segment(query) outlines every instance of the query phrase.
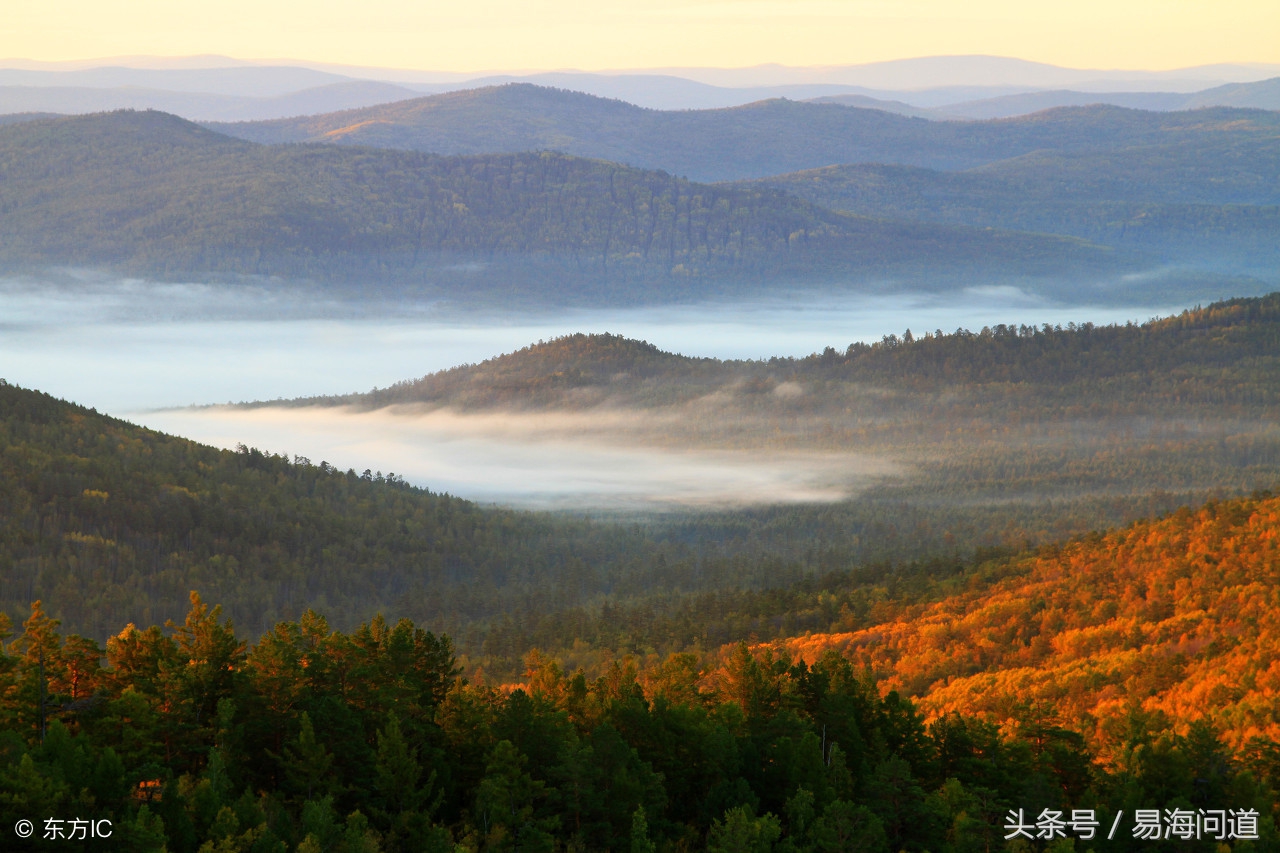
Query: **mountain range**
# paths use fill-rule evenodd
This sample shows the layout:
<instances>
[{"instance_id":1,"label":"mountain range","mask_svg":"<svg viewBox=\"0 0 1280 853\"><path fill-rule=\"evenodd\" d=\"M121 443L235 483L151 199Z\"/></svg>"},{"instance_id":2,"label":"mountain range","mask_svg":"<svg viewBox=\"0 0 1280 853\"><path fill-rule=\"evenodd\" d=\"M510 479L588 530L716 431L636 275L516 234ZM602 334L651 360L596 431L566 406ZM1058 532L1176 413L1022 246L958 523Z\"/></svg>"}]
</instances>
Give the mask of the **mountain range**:
<instances>
[{"instance_id":1,"label":"mountain range","mask_svg":"<svg viewBox=\"0 0 1280 853\"><path fill-rule=\"evenodd\" d=\"M208 56L171 59L129 57L69 63L0 61L0 112L82 113L124 108L159 109L200 121L280 118L372 105L415 96L515 82L562 88L659 110L728 108L771 98L828 99L938 119L1007 117L1058 106L1101 103L1153 110L1173 110L1212 105L1280 109L1275 83L1280 67L1255 65L1211 66L1168 72L1085 71L997 57L925 57L859 66L820 68L761 67L740 69L681 68L607 72L561 71L459 74L338 66L311 63L261 64Z\"/></svg>"},{"instance_id":2,"label":"mountain range","mask_svg":"<svg viewBox=\"0 0 1280 853\"><path fill-rule=\"evenodd\" d=\"M503 151L553 150L671 172L704 182L760 177L827 165L875 162L949 170L965 169L1043 150L1067 152L1222 140L1270 140L1280 129L1280 113L1219 108L1187 112L1159 113L1105 107L1067 108L1005 121L935 122L869 109L775 99L727 109L687 111L645 110L620 101L524 84L508 84L317 116L248 123L209 123L211 129L263 144L319 142L463 154Z\"/></svg>"}]
</instances>

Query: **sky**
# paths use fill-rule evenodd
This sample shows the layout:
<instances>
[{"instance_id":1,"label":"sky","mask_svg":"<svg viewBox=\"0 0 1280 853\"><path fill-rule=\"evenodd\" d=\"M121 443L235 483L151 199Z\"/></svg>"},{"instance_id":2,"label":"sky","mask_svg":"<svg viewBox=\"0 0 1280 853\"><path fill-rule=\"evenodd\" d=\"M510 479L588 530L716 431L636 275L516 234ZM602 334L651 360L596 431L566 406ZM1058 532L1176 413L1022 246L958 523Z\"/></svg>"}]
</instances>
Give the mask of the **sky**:
<instances>
[{"instance_id":1,"label":"sky","mask_svg":"<svg viewBox=\"0 0 1280 853\"><path fill-rule=\"evenodd\" d=\"M461 0L140 0L47 0L8 3L0 22L0 58L52 61L135 55L170 56L217 54L245 59L292 59L343 64L444 71L654 68L688 66L733 68L769 63L797 66L858 64L919 56L983 54L1015 57L1074 68L1162 70L1223 62L1280 63L1280 2L1273 0Z\"/></svg>"}]
</instances>

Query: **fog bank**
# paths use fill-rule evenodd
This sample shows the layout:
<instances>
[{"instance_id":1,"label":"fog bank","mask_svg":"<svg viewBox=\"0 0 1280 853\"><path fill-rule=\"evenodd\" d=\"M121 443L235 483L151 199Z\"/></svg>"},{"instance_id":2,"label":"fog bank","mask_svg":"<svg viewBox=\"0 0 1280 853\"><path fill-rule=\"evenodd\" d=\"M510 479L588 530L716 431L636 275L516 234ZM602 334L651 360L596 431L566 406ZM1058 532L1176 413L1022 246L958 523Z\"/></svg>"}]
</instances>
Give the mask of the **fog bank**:
<instances>
[{"instance_id":1,"label":"fog bank","mask_svg":"<svg viewBox=\"0 0 1280 853\"><path fill-rule=\"evenodd\" d=\"M498 413L470 415L402 407L372 411L320 407L247 409L211 407L150 412L138 418L148 426L228 449L242 443L271 452L307 457L316 465L325 460L340 467L399 474L412 484L477 500L531 508L644 509L742 506L756 504L829 502L847 498L900 469L889 460L855 452L771 452L672 447L644 441L644 436L661 433L661 418L648 422L644 413L613 411L596 414L544 414Z\"/></svg>"}]
</instances>

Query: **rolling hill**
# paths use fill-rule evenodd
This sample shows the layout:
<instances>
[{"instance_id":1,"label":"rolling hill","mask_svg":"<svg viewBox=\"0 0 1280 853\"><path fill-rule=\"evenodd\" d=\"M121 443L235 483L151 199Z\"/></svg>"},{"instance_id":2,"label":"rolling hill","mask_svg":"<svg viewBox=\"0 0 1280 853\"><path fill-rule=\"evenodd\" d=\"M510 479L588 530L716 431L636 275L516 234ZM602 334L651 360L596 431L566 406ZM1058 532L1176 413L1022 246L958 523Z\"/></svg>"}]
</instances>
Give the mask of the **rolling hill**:
<instances>
[{"instance_id":1,"label":"rolling hill","mask_svg":"<svg viewBox=\"0 0 1280 853\"><path fill-rule=\"evenodd\" d=\"M0 259L8 268L97 264L121 272L159 276L284 276L359 284L367 289L406 288L454 299L530 296L553 302L617 303L693 296L804 281L850 286L887 271L929 271L941 286L970 274L1073 275L1122 265L1113 253L1077 240L952 226L922 225L833 213L778 191L699 185L660 171L648 171L561 154L535 153L449 157L412 152L316 145L265 146L237 140L163 113L121 112L0 126Z\"/></svg>"},{"instance_id":2,"label":"rolling hill","mask_svg":"<svg viewBox=\"0 0 1280 853\"><path fill-rule=\"evenodd\" d=\"M1039 328L999 326L972 332L906 334L797 359L726 361L684 357L614 335L574 335L367 393L217 407L209 416L255 422L286 418L301 424L341 420L345 425L383 431L391 423L397 435L450 436L552 454L562 447L611 448L646 454L652 465L689 466L699 453L757 460L762 469L782 458L796 480L827 490L825 502L783 505L779 492L739 486L757 499L739 512L705 510L684 529L690 538L751 543L828 571L859 561L911 559L966 551L976 546L1017 546L1048 542L1218 496L1248 493L1280 482L1277 376L1280 365L1280 297L1234 300L1140 325ZM537 623L555 637L557 616Z\"/></svg>"},{"instance_id":3,"label":"rolling hill","mask_svg":"<svg viewBox=\"0 0 1280 853\"><path fill-rule=\"evenodd\" d=\"M269 97L153 89L131 86L108 88L81 86L26 86L0 85L0 113L9 115L21 113L84 114L123 109L153 109L205 121L247 121L330 112L418 97L420 92L396 85L366 81L349 81L332 83Z\"/></svg>"},{"instance_id":4,"label":"rolling hill","mask_svg":"<svg viewBox=\"0 0 1280 853\"><path fill-rule=\"evenodd\" d=\"M998 326L980 331L924 332L917 336L890 335L875 344L858 343L802 358L737 361L690 357L663 351L649 343L609 334L576 334L368 392L244 405L340 405L368 409L397 405L423 405L467 409L567 409L606 405L645 408L680 406L734 386L747 395L787 382L814 386L805 404L807 411L842 410L847 404L841 385L857 390L871 385L921 393L954 392L966 387L1001 386L1025 392L1047 392L1065 399L1086 389L1098 404L1113 399L1176 409L1202 403L1220 407L1242 405L1276 406L1280 399L1268 381L1280 368L1280 293L1264 297L1227 300L1142 324L1042 328ZM798 397L784 393L752 398L752 407L779 406L793 412Z\"/></svg>"}]
</instances>

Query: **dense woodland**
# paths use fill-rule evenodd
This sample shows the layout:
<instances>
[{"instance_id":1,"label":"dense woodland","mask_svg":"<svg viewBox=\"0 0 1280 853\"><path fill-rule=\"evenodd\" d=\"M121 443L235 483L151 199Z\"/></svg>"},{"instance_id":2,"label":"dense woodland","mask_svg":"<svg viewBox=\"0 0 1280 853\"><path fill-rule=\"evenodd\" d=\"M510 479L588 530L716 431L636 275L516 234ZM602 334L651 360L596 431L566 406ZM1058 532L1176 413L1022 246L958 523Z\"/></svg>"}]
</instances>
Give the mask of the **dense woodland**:
<instances>
[{"instance_id":1,"label":"dense woodland","mask_svg":"<svg viewBox=\"0 0 1280 853\"><path fill-rule=\"evenodd\" d=\"M316 145L262 146L231 139L164 113L123 112L0 126L0 262L12 269L75 263L167 278L207 274L309 278L377 291L385 285L459 299L536 294L544 301L636 302L701 295L775 280L865 278L877 271L935 269L946 277L979 270L1008 274L1049 275L1068 267L1081 272L1114 268L1119 261L1105 250L1068 238L891 221L833 213L776 190L699 185L673 175L548 152L461 157Z\"/></svg>"},{"instance_id":2,"label":"dense woodland","mask_svg":"<svg viewBox=\"0 0 1280 853\"><path fill-rule=\"evenodd\" d=\"M1004 280L1059 298L1113 300L1176 286L1190 293L1263 293L1273 275L1280 200L1276 113L1222 108L1162 114L1095 105L991 122L938 122L837 105L770 101L727 110L665 112L524 84L461 92L322 116L205 128L162 113L125 111L67 118L32 117L0 126L0 268L27 273L70 263L161 279L275 277L358 288L363 293L488 305L664 302L807 287L870 290L896 277L926 291ZM1129 275L1164 264L1179 266L1158 282ZM729 183L694 183L681 174Z\"/></svg>"},{"instance_id":3,"label":"dense woodland","mask_svg":"<svg viewBox=\"0 0 1280 853\"><path fill-rule=\"evenodd\" d=\"M1194 512L1185 508L1162 519L1059 546L1045 546L1037 554L990 567L971 578L964 588L936 603L906 609L892 621L848 634L816 634L789 645L812 660L825 648L836 648L860 665L888 677L887 685L913 696L928 696L923 705L932 713L980 711L998 717L1025 703L1053 706L1058 717L1102 745L1117 736L1120 718L1138 708L1176 729L1201 716L1212 722L1235 749L1257 738L1280 742L1280 672L1275 652L1280 643L1280 555L1275 536L1280 527L1280 500L1265 494L1251 500L1211 503Z\"/></svg>"},{"instance_id":4,"label":"dense woodland","mask_svg":"<svg viewBox=\"0 0 1280 853\"><path fill-rule=\"evenodd\" d=\"M673 450L821 454L847 480L842 501L633 515L513 512L414 487L392 472L354 472L279 451L205 448L0 380L0 848L79 851L82 839L44 840L46 816L112 822L94 849L183 853L395 853L399 851L1006 851L1095 849L1081 838L1006 840L1011 815L1092 809L1101 830L1128 814L1112 850L1280 850L1280 497L1280 295L1222 302L1140 325L917 330L794 359L736 362L689 358L614 335L575 335L369 393L253 404L564 418L566 433ZM0 265L10 273L72 263L149 276L359 283L364 295L631 304L899 274L942 287L1008 277L1113 276L1159 259L1252 273L1276 259L1279 113L1226 109L1161 114L1104 107L1058 110L1001 122L934 122L836 105L769 101L729 110L668 112L519 84L287 121L204 128L158 112L0 121ZM1149 842L1132 834L1134 809L1227 809L1255 841ZM22 818L41 821L28 843L12 835Z\"/></svg>"},{"instance_id":5,"label":"dense woodland","mask_svg":"<svg viewBox=\"0 0 1280 853\"><path fill-rule=\"evenodd\" d=\"M518 85L454 93L322 116L216 126L227 133L261 142L307 141L459 153L546 148L653 168L664 168L702 180L758 179L742 185L778 188L827 208L882 218L1068 235L1141 254L1151 259L1271 277L1280 227L1277 211L1277 127L1274 112L1213 109L1153 112L1098 105L1055 109L1011 119L987 121L933 121L830 103L795 103L776 99L725 110L661 112L570 92Z\"/></svg>"}]
</instances>

